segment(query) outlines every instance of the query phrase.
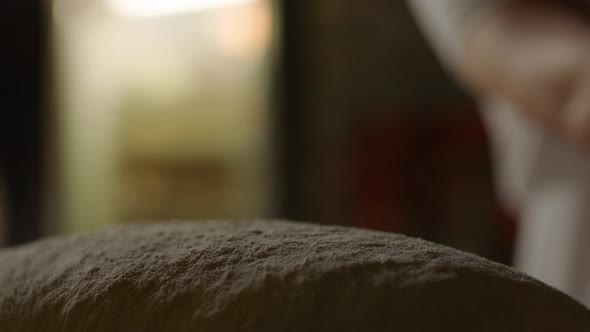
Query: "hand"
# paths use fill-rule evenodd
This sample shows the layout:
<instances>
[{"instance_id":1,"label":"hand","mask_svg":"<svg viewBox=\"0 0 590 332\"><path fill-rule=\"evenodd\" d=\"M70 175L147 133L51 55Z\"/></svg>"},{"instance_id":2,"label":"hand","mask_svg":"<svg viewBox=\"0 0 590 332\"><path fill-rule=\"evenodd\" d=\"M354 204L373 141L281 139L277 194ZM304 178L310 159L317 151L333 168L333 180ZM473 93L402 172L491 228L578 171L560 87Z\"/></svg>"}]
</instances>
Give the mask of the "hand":
<instances>
[{"instance_id":1,"label":"hand","mask_svg":"<svg viewBox=\"0 0 590 332\"><path fill-rule=\"evenodd\" d=\"M564 112L561 126L561 130L565 136L577 144L585 148L590 148L590 59L590 53L586 61L581 65L575 78L571 93L564 108Z\"/></svg>"},{"instance_id":2,"label":"hand","mask_svg":"<svg viewBox=\"0 0 590 332\"><path fill-rule=\"evenodd\" d=\"M542 2L526 2L516 6L507 6L485 18L481 17L480 22L469 36L467 42L464 71L464 78L481 93L503 97L512 103L519 111L523 112L542 125L576 144L590 148L590 25L556 4L548 5Z\"/></svg>"}]
</instances>

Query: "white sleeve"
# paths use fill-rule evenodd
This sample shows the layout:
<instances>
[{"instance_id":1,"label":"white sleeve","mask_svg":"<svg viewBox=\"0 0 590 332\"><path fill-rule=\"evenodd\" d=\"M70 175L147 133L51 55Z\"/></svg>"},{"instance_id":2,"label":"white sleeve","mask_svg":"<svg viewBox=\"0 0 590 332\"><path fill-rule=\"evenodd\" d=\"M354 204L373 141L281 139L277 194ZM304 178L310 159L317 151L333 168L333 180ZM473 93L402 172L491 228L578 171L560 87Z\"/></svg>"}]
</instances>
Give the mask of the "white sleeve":
<instances>
[{"instance_id":1,"label":"white sleeve","mask_svg":"<svg viewBox=\"0 0 590 332\"><path fill-rule=\"evenodd\" d=\"M490 4L499 0L408 0L409 5L414 13L417 20L426 36L430 41L432 46L444 62L452 67L457 63L461 61L463 44L463 36L468 28L468 22L471 15Z\"/></svg>"}]
</instances>

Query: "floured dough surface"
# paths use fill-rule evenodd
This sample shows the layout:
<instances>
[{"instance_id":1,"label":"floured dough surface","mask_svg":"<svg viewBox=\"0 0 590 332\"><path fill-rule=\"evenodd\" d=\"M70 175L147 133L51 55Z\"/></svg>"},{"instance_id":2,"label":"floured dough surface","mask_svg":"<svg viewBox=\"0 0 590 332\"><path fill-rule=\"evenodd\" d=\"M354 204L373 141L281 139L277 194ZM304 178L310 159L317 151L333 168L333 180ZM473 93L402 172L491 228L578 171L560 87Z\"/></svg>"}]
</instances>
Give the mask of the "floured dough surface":
<instances>
[{"instance_id":1,"label":"floured dough surface","mask_svg":"<svg viewBox=\"0 0 590 332\"><path fill-rule=\"evenodd\" d=\"M495 331L499 332L546 331L590 332L590 313L568 297L520 273L477 257L427 242L398 235L338 227L326 227L300 223L251 221L122 226L100 233L54 238L0 252L0 331L188 331L211 332L238 331L401 331L405 332L448 331Z\"/></svg>"}]
</instances>

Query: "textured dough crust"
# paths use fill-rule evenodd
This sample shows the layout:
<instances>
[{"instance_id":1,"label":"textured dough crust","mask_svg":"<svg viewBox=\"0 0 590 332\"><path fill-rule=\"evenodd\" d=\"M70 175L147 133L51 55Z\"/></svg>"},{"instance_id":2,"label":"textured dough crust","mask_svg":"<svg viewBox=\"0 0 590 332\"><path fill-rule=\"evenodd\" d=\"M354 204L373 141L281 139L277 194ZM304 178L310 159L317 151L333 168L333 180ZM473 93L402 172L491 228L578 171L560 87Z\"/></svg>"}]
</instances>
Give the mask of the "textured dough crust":
<instances>
[{"instance_id":1,"label":"textured dough crust","mask_svg":"<svg viewBox=\"0 0 590 332\"><path fill-rule=\"evenodd\" d=\"M406 332L443 331L496 331L500 332L545 331L590 332L590 314L585 308L561 293L511 269L468 254L424 241L397 235L347 228L321 226L299 223L252 221L245 222L173 223L169 224L124 226L98 233L48 239L26 246L0 251L0 331L192 331L209 332L240 331L402 331Z\"/></svg>"}]
</instances>

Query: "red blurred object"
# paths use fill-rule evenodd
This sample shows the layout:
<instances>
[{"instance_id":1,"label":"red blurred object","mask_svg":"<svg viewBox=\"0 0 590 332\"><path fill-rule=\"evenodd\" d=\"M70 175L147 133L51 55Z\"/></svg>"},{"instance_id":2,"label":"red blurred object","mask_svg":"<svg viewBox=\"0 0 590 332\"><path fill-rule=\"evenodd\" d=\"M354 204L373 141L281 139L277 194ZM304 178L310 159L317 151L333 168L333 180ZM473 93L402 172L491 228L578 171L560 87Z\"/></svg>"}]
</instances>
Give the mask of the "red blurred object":
<instances>
[{"instance_id":1,"label":"red blurred object","mask_svg":"<svg viewBox=\"0 0 590 332\"><path fill-rule=\"evenodd\" d=\"M497 204L492 184L488 145L486 134L474 105L466 102L457 105L441 106L424 105L402 108L394 108L384 116L364 124L353 139L350 157L352 184L352 224L373 229L397 232L424 237L473 251L498 260L508 261L515 230L514 219Z\"/></svg>"}]
</instances>

